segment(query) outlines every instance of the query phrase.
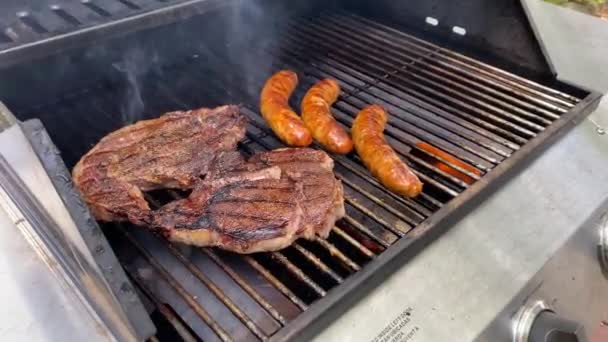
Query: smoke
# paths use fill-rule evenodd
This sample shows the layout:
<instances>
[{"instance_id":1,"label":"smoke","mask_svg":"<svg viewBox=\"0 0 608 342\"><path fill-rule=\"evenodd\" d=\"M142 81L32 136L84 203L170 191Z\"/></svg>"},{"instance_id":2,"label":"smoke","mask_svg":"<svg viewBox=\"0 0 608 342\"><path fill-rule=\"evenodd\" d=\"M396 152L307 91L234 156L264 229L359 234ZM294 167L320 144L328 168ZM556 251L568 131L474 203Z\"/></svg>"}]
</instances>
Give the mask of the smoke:
<instances>
[{"instance_id":1,"label":"smoke","mask_svg":"<svg viewBox=\"0 0 608 342\"><path fill-rule=\"evenodd\" d=\"M231 71L239 74L243 81L245 89L249 98L258 98L261 86L261 81L273 73L273 58L269 58L267 52L276 41L278 37L275 25L278 19L282 17L279 13L284 11L269 7L269 2L260 0L242 0L236 1L229 14L225 31L225 45L227 49L227 54L231 62L238 69Z\"/></svg>"},{"instance_id":2,"label":"smoke","mask_svg":"<svg viewBox=\"0 0 608 342\"><path fill-rule=\"evenodd\" d=\"M159 57L156 53L150 54L144 52L143 48L134 47L126 52L122 60L112 64L113 68L117 70L121 75L125 82L125 88L124 97L121 102L121 118L123 123L129 124L141 119L145 106L142 96L142 89L143 79L153 66L157 65Z\"/></svg>"}]
</instances>

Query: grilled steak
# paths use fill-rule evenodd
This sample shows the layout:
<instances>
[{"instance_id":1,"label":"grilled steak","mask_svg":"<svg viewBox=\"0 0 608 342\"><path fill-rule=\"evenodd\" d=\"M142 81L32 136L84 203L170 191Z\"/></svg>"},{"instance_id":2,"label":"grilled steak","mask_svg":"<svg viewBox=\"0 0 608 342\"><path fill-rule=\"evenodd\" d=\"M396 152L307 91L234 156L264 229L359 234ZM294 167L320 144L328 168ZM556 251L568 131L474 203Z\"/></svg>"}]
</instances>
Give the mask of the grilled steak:
<instances>
[{"instance_id":1,"label":"grilled steak","mask_svg":"<svg viewBox=\"0 0 608 342\"><path fill-rule=\"evenodd\" d=\"M188 198L170 203L153 213L151 225L173 241L202 246L214 246L241 253L249 253L282 249L300 237L311 239L318 235L326 238L336 221L344 215L342 186L332 172L333 162L325 152L309 149L283 149L254 155L247 163L233 155L225 156L224 161L232 168L211 172L205 180L200 182Z\"/></svg>"},{"instance_id":2,"label":"grilled steak","mask_svg":"<svg viewBox=\"0 0 608 342\"><path fill-rule=\"evenodd\" d=\"M78 162L73 171L73 179L96 218L105 221L117 221L128 220L136 224L145 224L150 216L150 208L141 192L162 188L192 189L202 176L206 175L223 151L234 151L238 142L244 137L246 120L241 114L237 106L223 106L213 109L203 108L195 110L170 112L156 119L141 121L122 128L107 135Z\"/></svg>"}]
</instances>

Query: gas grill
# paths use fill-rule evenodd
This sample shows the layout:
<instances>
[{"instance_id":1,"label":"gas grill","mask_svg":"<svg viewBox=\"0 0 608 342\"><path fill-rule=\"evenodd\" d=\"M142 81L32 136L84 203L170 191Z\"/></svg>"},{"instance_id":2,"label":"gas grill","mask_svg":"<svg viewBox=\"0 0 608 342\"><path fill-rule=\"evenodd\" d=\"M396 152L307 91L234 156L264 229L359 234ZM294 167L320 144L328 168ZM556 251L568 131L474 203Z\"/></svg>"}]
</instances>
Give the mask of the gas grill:
<instances>
[{"instance_id":1,"label":"gas grill","mask_svg":"<svg viewBox=\"0 0 608 342\"><path fill-rule=\"evenodd\" d=\"M601 95L558 82L538 58L538 48L528 46L500 60L487 46L474 48L464 41L468 32L461 26L448 33L432 31L438 20L429 16L423 29L411 28L380 9L370 10L368 4L314 4L287 6L278 2L194 1L89 0L78 3L43 5L36 10L16 11L17 19L0 33L0 80L0 98L20 122L39 118L69 170L104 135L134 121L152 118L169 111L238 103L249 120L246 138L239 146L244 155L282 147L258 113L258 96L264 81L277 69L297 70L301 80L291 102L296 109L306 90L320 79L331 77L338 80L343 90L332 111L339 122L349 128L358 111L370 103L381 104L391 114L386 132L387 140L426 184L421 195L413 199L397 196L375 181L356 155L334 156L336 176L344 184L346 217L337 222L328 239L298 241L283 251L241 256L213 249L174 245L146 230L124 223L98 223L153 321L157 332L150 340L223 341L281 340L312 335L311 329L326 326L333 317L365 295L365 291L411 259L557 139L570 130L597 106ZM153 208L188 195L184 192L169 190L147 192L146 198ZM419 146L427 143L474 167L477 173ZM444 164L466 176L458 177L439 165ZM470 49L475 59L456 51ZM526 64L517 61L531 55Z\"/></svg>"}]
</instances>

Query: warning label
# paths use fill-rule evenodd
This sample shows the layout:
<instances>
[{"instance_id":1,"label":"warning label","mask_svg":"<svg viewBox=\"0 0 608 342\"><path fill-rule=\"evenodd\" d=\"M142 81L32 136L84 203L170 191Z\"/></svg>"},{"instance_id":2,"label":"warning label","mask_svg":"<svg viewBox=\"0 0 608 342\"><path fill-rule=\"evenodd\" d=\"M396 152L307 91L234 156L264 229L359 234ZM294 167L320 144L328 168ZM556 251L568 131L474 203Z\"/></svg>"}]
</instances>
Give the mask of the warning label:
<instances>
[{"instance_id":1,"label":"warning label","mask_svg":"<svg viewBox=\"0 0 608 342\"><path fill-rule=\"evenodd\" d=\"M412 315L413 311L412 308L407 308L390 322L376 337L371 340L371 342L405 342L412 341L416 335L420 330L420 328L412 323Z\"/></svg>"}]
</instances>

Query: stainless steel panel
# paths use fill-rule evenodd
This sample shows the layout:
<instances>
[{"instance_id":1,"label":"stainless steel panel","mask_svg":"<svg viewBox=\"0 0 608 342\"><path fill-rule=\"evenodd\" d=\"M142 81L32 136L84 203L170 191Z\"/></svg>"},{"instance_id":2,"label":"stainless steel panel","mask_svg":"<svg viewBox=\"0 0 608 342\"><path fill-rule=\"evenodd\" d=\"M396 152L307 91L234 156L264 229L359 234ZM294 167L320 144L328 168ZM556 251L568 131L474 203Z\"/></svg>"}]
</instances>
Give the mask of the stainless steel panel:
<instances>
[{"instance_id":1,"label":"stainless steel panel","mask_svg":"<svg viewBox=\"0 0 608 342\"><path fill-rule=\"evenodd\" d=\"M7 341L107 341L108 337L105 330L101 329L92 320L82 319L88 315L86 310L61 284L45 262L34 250L4 210L0 206L0 248L2 252L0 259L0 271L2 282L0 297L2 304L0 308L0 318L2 325L0 332L0 340Z\"/></svg>"},{"instance_id":2,"label":"stainless steel panel","mask_svg":"<svg viewBox=\"0 0 608 342\"><path fill-rule=\"evenodd\" d=\"M608 135L598 133L596 125L587 119L535 161L522 173L509 182L404 267L393 274L388 279L316 337L316 341L382 341L390 335L396 341L505 341L511 338L511 318L519 307L513 299L524 305L526 293L546 298L566 314L585 322L590 328L608 316L608 283L599 279L601 272L595 251L599 236L593 226L602 210L608 210ZM590 118L596 121L608 118L608 106L604 103ZM565 254L552 258L562 247ZM536 276L546 263L549 267Z\"/></svg>"}]
</instances>

